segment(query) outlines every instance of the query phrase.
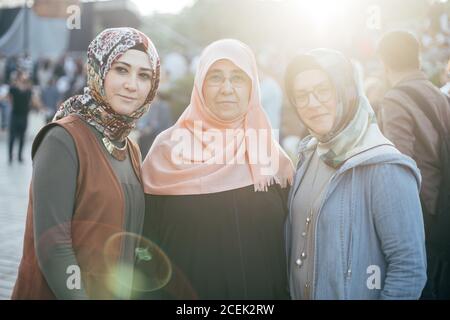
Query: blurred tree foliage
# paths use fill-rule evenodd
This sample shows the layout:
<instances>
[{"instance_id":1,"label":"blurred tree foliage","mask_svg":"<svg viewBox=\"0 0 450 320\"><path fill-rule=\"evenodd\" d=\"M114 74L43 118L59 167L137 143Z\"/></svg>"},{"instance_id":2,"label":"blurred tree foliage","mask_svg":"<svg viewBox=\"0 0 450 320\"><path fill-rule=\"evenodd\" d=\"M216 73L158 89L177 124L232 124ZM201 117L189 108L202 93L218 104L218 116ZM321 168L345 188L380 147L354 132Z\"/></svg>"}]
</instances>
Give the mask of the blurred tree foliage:
<instances>
[{"instance_id":1,"label":"blurred tree foliage","mask_svg":"<svg viewBox=\"0 0 450 320\"><path fill-rule=\"evenodd\" d=\"M142 30L151 37L162 57L169 52L178 52L189 58L198 55L204 47L213 41L223 38L235 38L247 43L257 55L268 52L272 70L277 69L278 74L272 74L282 84L282 71L287 62L294 53L313 47L328 47L340 50L351 56L360 59L373 49L373 41L386 29L412 23L419 25L424 24L426 16L429 15L430 0L353 0L340 16L331 21L324 20L317 16L321 14L321 8L312 15L308 6L314 4L318 8L315 0L197 0L192 6L184 8L179 14L156 14L143 18ZM184 108L188 105L193 84L193 76L189 75L172 83L169 100L176 120ZM368 14L367 10L370 5L379 5L382 21L381 30L369 30L366 25ZM283 118L295 119L286 107ZM317 31L317 23L320 19L327 26ZM333 7L340 9L335 3L342 4L348 0L334 0ZM449 2L446 6L448 12Z\"/></svg>"},{"instance_id":2,"label":"blurred tree foliage","mask_svg":"<svg viewBox=\"0 0 450 320\"><path fill-rule=\"evenodd\" d=\"M285 2L253 0L197 0L192 6L184 9L177 15L167 14L156 14L143 18L142 30L151 37L161 56L171 52L178 52L188 57L192 57L199 54L203 48L213 41L223 38L233 38L238 39L248 44L257 52L257 48L278 47L281 41L279 33L284 31L285 27L278 20L288 6L290 1ZM172 108L172 112L175 119L180 115L184 107L188 106L193 84L193 75L188 75L171 85L168 99Z\"/></svg>"},{"instance_id":3,"label":"blurred tree foliage","mask_svg":"<svg viewBox=\"0 0 450 320\"><path fill-rule=\"evenodd\" d=\"M271 36L267 32L266 27L275 23L270 19L269 9L276 9L274 8L268 8L275 6L276 2L268 2L257 0L197 0L192 7L188 7L182 10L178 15L156 14L143 19L144 25L141 29L154 39L159 48L162 52L180 49L184 52L197 53L205 46L212 41L222 38L235 38L243 41L249 44L258 43Z\"/></svg>"},{"instance_id":4,"label":"blurred tree foliage","mask_svg":"<svg viewBox=\"0 0 450 320\"><path fill-rule=\"evenodd\" d=\"M343 17L334 21L326 31L329 36L324 39L316 39L313 31L314 19L308 10L308 4L316 1L312 0L198 0L190 7L186 7L178 14L156 14L143 18L143 24L142 28L155 42L161 53L180 50L189 54L197 53L210 42L222 38L236 38L248 44L253 48L264 48L268 46L279 48L308 47L331 43L338 44L364 29L367 18L367 8L371 5L376 5L380 7L384 27L400 20L423 20L429 9L429 0L354 0ZM347 2L347 0L337 2Z\"/></svg>"}]
</instances>

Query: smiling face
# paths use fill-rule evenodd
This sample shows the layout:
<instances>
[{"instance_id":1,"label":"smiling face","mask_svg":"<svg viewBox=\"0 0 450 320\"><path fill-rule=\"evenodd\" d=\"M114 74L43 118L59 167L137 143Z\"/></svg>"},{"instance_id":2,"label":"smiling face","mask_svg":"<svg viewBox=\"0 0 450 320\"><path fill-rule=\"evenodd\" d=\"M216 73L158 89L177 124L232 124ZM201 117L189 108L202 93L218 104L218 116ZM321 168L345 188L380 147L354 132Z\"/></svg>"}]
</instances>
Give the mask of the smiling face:
<instances>
[{"instance_id":1,"label":"smiling face","mask_svg":"<svg viewBox=\"0 0 450 320\"><path fill-rule=\"evenodd\" d=\"M150 60L147 54L138 50L130 49L114 62L105 77L104 84L106 99L113 110L118 113L124 115L130 115L143 105L151 89L152 84L151 82L152 74Z\"/></svg>"},{"instance_id":2,"label":"smiling face","mask_svg":"<svg viewBox=\"0 0 450 320\"><path fill-rule=\"evenodd\" d=\"M242 116L247 112L252 88L251 80L245 72L229 60L221 59L212 64L207 73L204 81L202 90L206 105L209 111L221 120L228 121L236 120Z\"/></svg>"},{"instance_id":3,"label":"smiling face","mask_svg":"<svg viewBox=\"0 0 450 320\"><path fill-rule=\"evenodd\" d=\"M336 105L337 107L336 91L327 74L321 70L316 69L300 72L295 78L293 84L294 103L298 114L306 126L317 135L322 136L326 135L332 130L336 116Z\"/></svg>"}]
</instances>

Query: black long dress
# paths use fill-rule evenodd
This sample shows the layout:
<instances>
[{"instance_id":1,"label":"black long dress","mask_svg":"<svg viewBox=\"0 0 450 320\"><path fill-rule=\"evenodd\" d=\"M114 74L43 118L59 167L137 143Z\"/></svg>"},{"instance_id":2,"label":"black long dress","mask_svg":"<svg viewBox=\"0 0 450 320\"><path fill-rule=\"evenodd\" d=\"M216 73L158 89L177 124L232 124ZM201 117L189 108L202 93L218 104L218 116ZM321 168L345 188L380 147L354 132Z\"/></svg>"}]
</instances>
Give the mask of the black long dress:
<instances>
[{"instance_id":1,"label":"black long dress","mask_svg":"<svg viewBox=\"0 0 450 320\"><path fill-rule=\"evenodd\" d=\"M287 213L286 200L289 188L282 189L277 185L271 186L268 192L255 192L252 185L243 188L211 194L174 196L146 195L146 211L143 236L158 245L171 261L172 275L167 285L160 289L146 294L143 298L152 299L289 299L287 284L283 232L284 221Z\"/></svg>"}]
</instances>

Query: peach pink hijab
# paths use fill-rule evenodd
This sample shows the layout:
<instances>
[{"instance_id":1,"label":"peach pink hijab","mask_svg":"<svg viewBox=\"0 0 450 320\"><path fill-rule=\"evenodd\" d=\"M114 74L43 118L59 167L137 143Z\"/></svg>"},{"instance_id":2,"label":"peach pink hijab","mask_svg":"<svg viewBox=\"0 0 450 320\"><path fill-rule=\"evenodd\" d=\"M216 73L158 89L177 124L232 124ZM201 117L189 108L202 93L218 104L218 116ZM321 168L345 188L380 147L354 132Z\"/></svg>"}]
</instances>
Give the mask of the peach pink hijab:
<instances>
[{"instance_id":1,"label":"peach pink hijab","mask_svg":"<svg viewBox=\"0 0 450 320\"><path fill-rule=\"evenodd\" d=\"M159 195L186 195L215 193L253 185L255 191L267 191L269 186L276 183L284 187L292 183L294 169L291 161L274 138L271 126L261 105L259 83L255 58L250 48L242 42L231 39L224 39L212 43L205 48L200 58L189 105L175 124L157 137L143 163L142 172L145 193ZM223 121L214 116L206 107L202 91L204 79L211 65L220 59L228 59L245 72L252 80L252 90L249 102L248 112L238 120L230 122Z\"/></svg>"}]
</instances>

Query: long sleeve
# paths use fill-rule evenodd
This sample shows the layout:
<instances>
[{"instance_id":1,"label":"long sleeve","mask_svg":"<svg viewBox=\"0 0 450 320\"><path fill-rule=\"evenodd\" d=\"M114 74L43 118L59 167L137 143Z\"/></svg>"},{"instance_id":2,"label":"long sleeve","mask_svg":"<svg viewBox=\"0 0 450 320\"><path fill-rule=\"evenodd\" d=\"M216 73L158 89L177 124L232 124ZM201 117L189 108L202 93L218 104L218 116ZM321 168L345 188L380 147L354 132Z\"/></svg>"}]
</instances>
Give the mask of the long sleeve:
<instances>
[{"instance_id":1,"label":"long sleeve","mask_svg":"<svg viewBox=\"0 0 450 320\"><path fill-rule=\"evenodd\" d=\"M411 157L414 157L414 146L415 140L414 127L415 121L405 108L399 104L389 100L385 99L381 102L378 114L381 130L386 137L393 143L399 151Z\"/></svg>"},{"instance_id":2,"label":"long sleeve","mask_svg":"<svg viewBox=\"0 0 450 320\"><path fill-rule=\"evenodd\" d=\"M426 281L426 260L424 230L422 214L417 183L412 173L407 169L401 166L392 164L384 164L374 168L374 172L371 191L372 199L372 210L376 231L387 262L386 274L383 287L380 295L381 299L419 299Z\"/></svg>"},{"instance_id":3,"label":"long sleeve","mask_svg":"<svg viewBox=\"0 0 450 320\"><path fill-rule=\"evenodd\" d=\"M72 246L71 229L71 224L74 207L78 166L78 161L74 142L69 133L61 127L54 127L49 131L36 152L33 162L33 177L32 188L33 202L34 234L36 242L36 253L41 270L47 282L57 299L88 299L80 278L81 289L71 288L67 283L72 273L69 266L79 266Z\"/></svg>"}]
</instances>

